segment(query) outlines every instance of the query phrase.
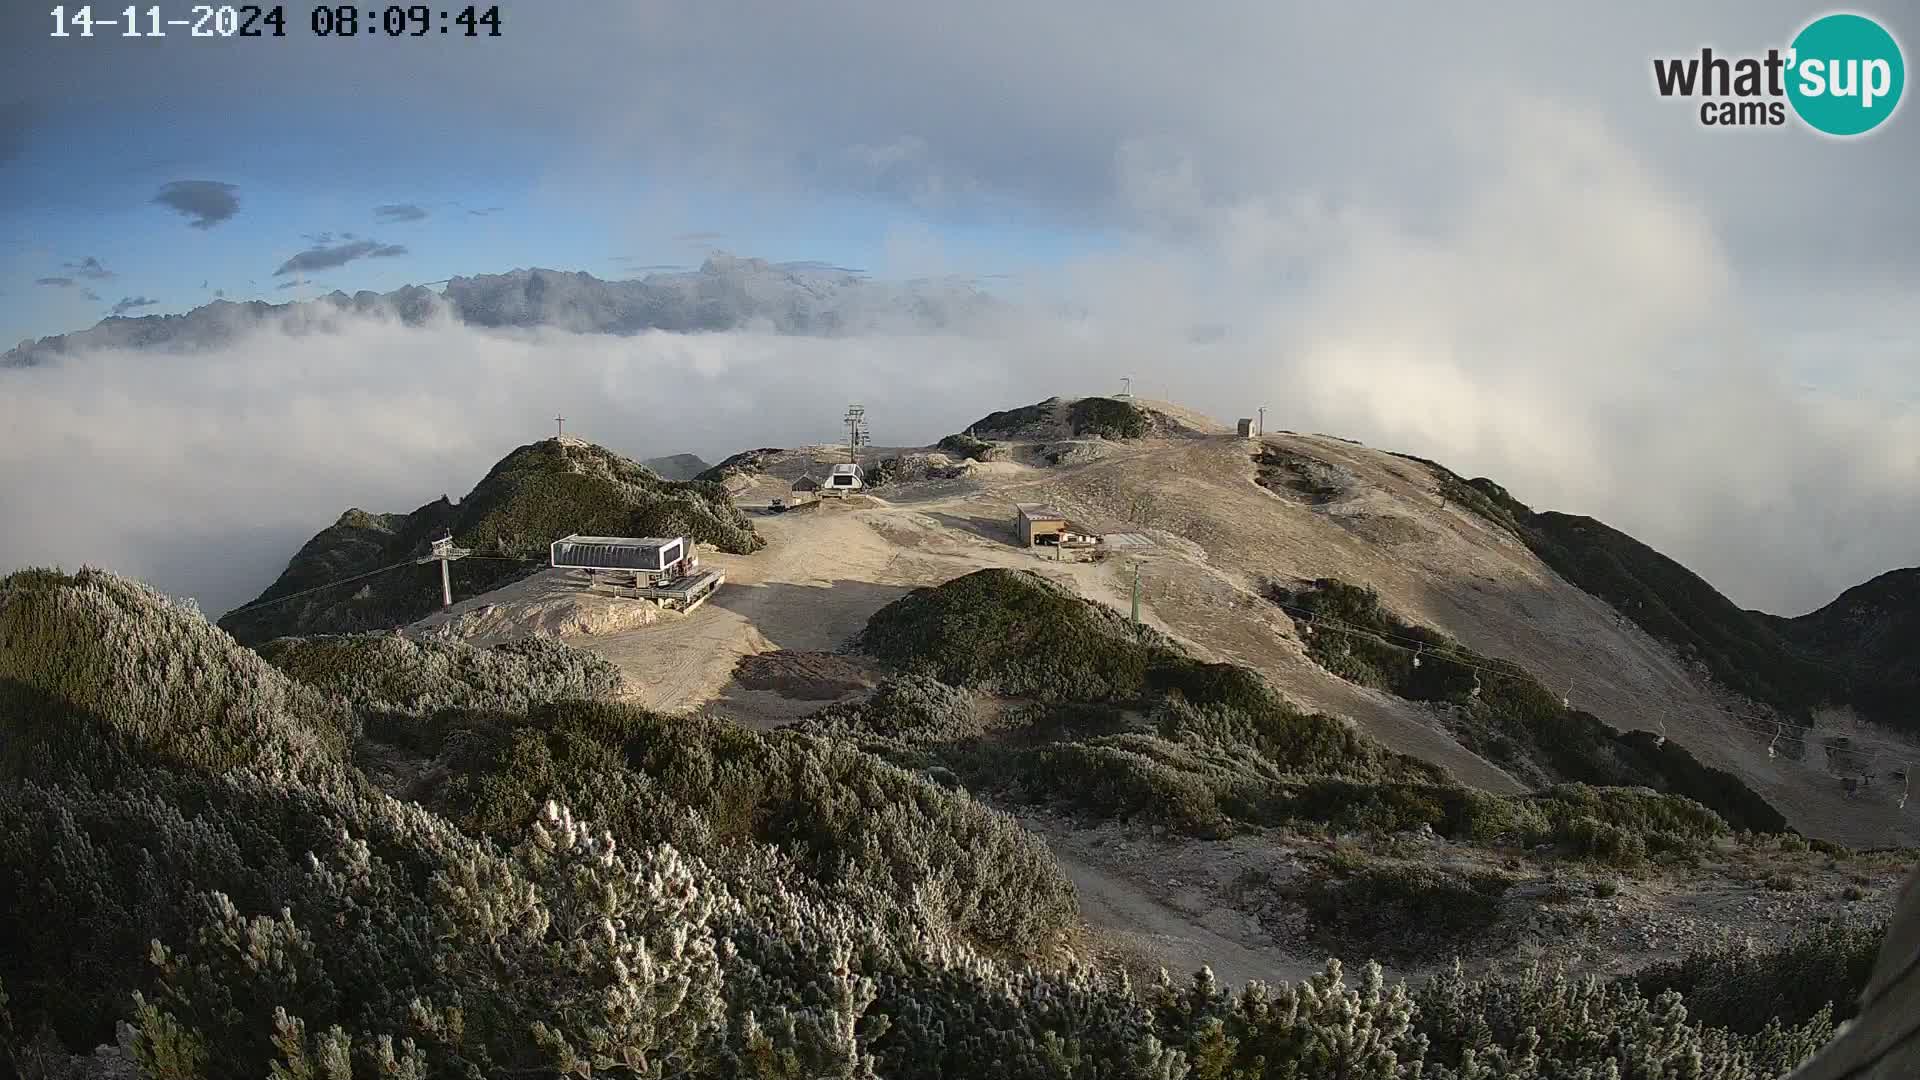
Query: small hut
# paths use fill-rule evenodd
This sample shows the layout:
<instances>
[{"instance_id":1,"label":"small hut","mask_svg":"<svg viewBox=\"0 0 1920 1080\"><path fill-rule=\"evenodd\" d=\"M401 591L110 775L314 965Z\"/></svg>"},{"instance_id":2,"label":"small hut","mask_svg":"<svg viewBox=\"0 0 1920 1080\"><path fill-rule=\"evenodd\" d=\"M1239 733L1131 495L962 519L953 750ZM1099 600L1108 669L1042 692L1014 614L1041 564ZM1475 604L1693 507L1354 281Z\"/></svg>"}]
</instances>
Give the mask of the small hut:
<instances>
[{"instance_id":1,"label":"small hut","mask_svg":"<svg viewBox=\"0 0 1920 1080\"><path fill-rule=\"evenodd\" d=\"M1058 536L1067 530L1068 520L1065 514L1049 506L1032 503L1017 503L1014 525L1016 535L1024 547L1032 547L1039 543L1057 542Z\"/></svg>"}]
</instances>

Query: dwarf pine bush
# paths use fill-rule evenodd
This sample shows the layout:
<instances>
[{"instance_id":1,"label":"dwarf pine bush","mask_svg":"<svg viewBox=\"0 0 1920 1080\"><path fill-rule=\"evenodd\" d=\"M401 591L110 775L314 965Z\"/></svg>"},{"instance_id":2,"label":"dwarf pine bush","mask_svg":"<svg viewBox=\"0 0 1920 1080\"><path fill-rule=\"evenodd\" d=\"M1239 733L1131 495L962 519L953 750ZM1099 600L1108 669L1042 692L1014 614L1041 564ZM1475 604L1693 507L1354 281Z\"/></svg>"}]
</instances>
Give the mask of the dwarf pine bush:
<instances>
[{"instance_id":1,"label":"dwarf pine bush","mask_svg":"<svg viewBox=\"0 0 1920 1080\"><path fill-rule=\"evenodd\" d=\"M1642 993L1652 996L1673 989L1683 993L1690 1013L1702 1022L1748 1033L1757 1032L1774 1017L1788 1023L1804 1023L1829 1007L1836 1022L1850 1019L1857 1010L1857 997L1867 983L1887 930L1885 921L1865 926L1830 924L1799 930L1782 945L1765 949L1744 938L1720 942L1682 958L1640 972L1633 979Z\"/></svg>"},{"instance_id":2,"label":"dwarf pine bush","mask_svg":"<svg viewBox=\"0 0 1920 1080\"><path fill-rule=\"evenodd\" d=\"M275 639L258 648L261 655L296 680L344 699L362 711L417 716L443 709L483 708L513 711L560 699L610 699L623 690L623 678L617 666L595 655L550 638L528 637L482 649L464 641L433 639L421 640L389 633Z\"/></svg>"},{"instance_id":3,"label":"dwarf pine bush","mask_svg":"<svg viewBox=\"0 0 1920 1080\"><path fill-rule=\"evenodd\" d=\"M1149 433L1149 418L1147 413L1130 402L1098 397L1079 399L1070 407L1068 420L1075 435L1091 435L1114 440L1139 439Z\"/></svg>"},{"instance_id":4,"label":"dwarf pine bush","mask_svg":"<svg viewBox=\"0 0 1920 1080\"><path fill-rule=\"evenodd\" d=\"M3 757L18 767L18 755L32 744L60 753L73 748L65 717L75 710L92 718L114 737L168 763L217 770L272 760L288 768L344 759L355 732L349 713L329 698L295 682L176 602L134 581L85 568L73 576L45 570L21 571L0 580L0 693L16 697ZM55 714L24 700L31 697L63 703Z\"/></svg>"},{"instance_id":5,"label":"dwarf pine bush","mask_svg":"<svg viewBox=\"0 0 1920 1080\"><path fill-rule=\"evenodd\" d=\"M661 717L631 706L569 702L538 708L523 719L461 729L449 735L444 780L427 800L478 833L502 831L525 823L543 800L562 797L630 843L659 841L666 826L684 827L673 811L690 811L713 842L772 844L791 854L812 876L829 885L863 888L885 895L939 900L939 917L956 932L984 945L1030 952L1070 923L1075 913L1072 891L1044 842L1020 829L1008 816L844 744L796 732L761 734L718 719Z\"/></svg>"}]
</instances>

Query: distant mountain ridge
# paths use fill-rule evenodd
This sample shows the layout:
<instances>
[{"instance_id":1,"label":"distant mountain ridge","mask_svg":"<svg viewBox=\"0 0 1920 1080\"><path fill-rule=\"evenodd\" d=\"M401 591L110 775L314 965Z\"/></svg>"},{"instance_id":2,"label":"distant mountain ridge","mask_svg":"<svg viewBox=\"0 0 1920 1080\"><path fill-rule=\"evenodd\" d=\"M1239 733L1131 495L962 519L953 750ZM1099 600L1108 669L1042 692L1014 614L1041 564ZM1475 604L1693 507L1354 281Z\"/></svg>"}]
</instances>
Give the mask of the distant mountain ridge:
<instances>
[{"instance_id":1,"label":"distant mountain ridge","mask_svg":"<svg viewBox=\"0 0 1920 1080\"><path fill-rule=\"evenodd\" d=\"M342 316L381 317L417 327L438 319L484 328L555 328L576 333L629 335L651 330L691 333L760 328L779 334L827 336L878 331L921 333L960 328L989 316L1001 303L966 280L944 278L880 283L853 271L810 263L780 263L716 253L694 271L650 274L635 280L605 280L586 273L536 268L450 279L441 293L413 284L388 293L336 291L318 299L285 303L216 301L182 314L107 318L90 329L28 341L0 355L0 367L36 366L83 351L119 348L189 352L218 347L262 327L295 334L337 332Z\"/></svg>"}]
</instances>

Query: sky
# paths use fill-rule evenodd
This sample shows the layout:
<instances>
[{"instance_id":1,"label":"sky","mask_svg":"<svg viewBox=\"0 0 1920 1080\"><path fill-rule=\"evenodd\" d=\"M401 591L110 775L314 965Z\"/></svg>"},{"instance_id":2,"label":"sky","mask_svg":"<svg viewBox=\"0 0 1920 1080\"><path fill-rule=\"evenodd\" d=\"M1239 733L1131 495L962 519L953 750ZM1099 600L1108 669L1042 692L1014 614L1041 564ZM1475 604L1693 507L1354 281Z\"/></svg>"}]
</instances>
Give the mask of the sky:
<instances>
[{"instance_id":1,"label":"sky","mask_svg":"<svg viewBox=\"0 0 1920 1080\"><path fill-rule=\"evenodd\" d=\"M991 334L821 340L738 333L611 340L368 324L325 337L243 341L212 355L77 357L57 372L0 373L0 563L99 561L220 608L263 588L301 541L350 505L397 511L470 487L492 462L566 410L614 448L641 455L830 439L843 398L866 397L880 442L928 442L982 413L1048 396L1114 390L1119 377L1230 419L1267 404L1270 426L1333 432L1496 478L1533 505L1595 515L1681 560L1743 604L1795 615L1884 570L1918 564L1920 268L1920 122L1910 101L1870 136L1831 140L1799 126L1716 129L1653 90L1653 57L1778 48L1822 8L1779 2L1621 3L1594 10L1503 5L1144 4L658 3L500 4L500 37L426 36L316 37L308 6L288 7L286 38L53 36L49 11L13 4L0 14L0 343L81 329L106 316L178 313L215 298L281 300L538 266L616 277L698 262L712 251L858 267L881 279L950 273L990 282L1026 315ZM667 377L705 380L702 409L670 417L649 408L645 386ZM1920 41L1920 16L1889 4L1867 9L1905 43Z\"/></svg>"}]
</instances>

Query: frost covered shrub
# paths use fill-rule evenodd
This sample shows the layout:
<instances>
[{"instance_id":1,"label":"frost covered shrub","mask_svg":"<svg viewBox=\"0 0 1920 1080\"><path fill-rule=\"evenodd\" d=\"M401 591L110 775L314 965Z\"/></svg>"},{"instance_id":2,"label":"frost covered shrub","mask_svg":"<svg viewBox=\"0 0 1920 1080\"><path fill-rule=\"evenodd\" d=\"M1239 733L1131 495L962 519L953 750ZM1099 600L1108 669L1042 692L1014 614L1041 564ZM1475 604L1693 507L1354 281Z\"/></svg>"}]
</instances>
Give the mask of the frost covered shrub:
<instances>
[{"instance_id":1,"label":"frost covered shrub","mask_svg":"<svg viewBox=\"0 0 1920 1080\"><path fill-rule=\"evenodd\" d=\"M217 770L266 761L294 769L344 760L356 731L347 711L315 690L296 683L187 608L136 582L103 571L84 569L73 575L44 570L22 571L0 579L0 682L31 690L90 715L118 738L167 763ZM58 749L68 736L61 712L15 705L3 756L11 759L31 741Z\"/></svg>"},{"instance_id":2,"label":"frost covered shrub","mask_svg":"<svg viewBox=\"0 0 1920 1080\"><path fill-rule=\"evenodd\" d=\"M83 785L49 788L29 781L0 788L0 940L0 980L14 988L19 1005L51 1019L60 1035L78 1047L111 1038L113 1019L124 1014L129 989L147 984L147 943L156 938L176 940L190 927L189 902L200 889L221 888L252 906L271 908L289 899L296 867L280 836L260 821L259 808L228 797L219 784L191 793L161 777L132 770L107 789Z\"/></svg>"},{"instance_id":3,"label":"frost covered shrub","mask_svg":"<svg viewBox=\"0 0 1920 1080\"><path fill-rule=\"evenodd\" d=\"M1341 964L1336 959L1321 973L1300 984L1272 986L1253 984L1236 995L1219 986L1205 969L1186 986L1177 986L1164 975L1148 993L1157 1039L1186 1057L1184 1074L1198 1078L1281 1077L1299 1078L1340 1077L1356 1080L1395 1080L1415 1076L1425 1051L1425 1039L1415 1030L1413 1006L1403 983L1387 987L1378 964L1368 964L1357 987L1347 987Z\"/></svg>"},{"instance_id":4,"label":"frost covered shrub","mask_svg":"<svg viewBox=\"0 0 1920 1080\"><path fill-rule=\"evenodd\" d=\"M343 698L364 711L417 715L439 709L474 708L517 710L560 699L599 699L615 697L624 686L619 668L600 657L549 638L529 637L482 649L464 641L420 640L390 633L276 639L259 646L260 655L298 681Z\"/></svg>"},{"instance_id":5,"label":"frost covered shrub","mask_svg":"<svg viewBox=\"0 0 1920 1080\"><path fill-rule=\"evenodd\" d=\"M1496 873L1460 871L1444 867L1395 864L1344 869L1314 877L1300 889L1299 897L1315 925L1334 947L1389 959L1423 959L1462 951L1469 938L1493 928L1501 914L1500 899L1513 881Z\"/></svg>"},{"instance_id":6,"label":"frost covered shrub","mask_svg":"<svg viewBox=\"0 0 1920 1080\"><path fill-rule=\"evenodd\" d=\"M1123 976L1052 964L1049 933L1072 918L1072 895L1043 845L1002 816L845 745L797 732L762 735L706 720L667 720L610 703L569 702L519 710L439 710L415 726L447 775L436 789L464 821L377 792L355 769L303 742L303 703L337 716L332 701L233 649L228 681L195 666L201 624L153 617L134 602L130 631L98 596L60 597L77 579L43 573L10 580L4 659L19 675L0 683L0 726L10 762L0 786L0 1059L17 1072L54 1076L61 1050L83 1054L115 1034L148 1077L447 1078L612 1075L671 1080L738 1078L1346 1077L1355 1080L1774 1078L1829 1032L1826 1016L1745 1036L1691 1022L1673 994L1649 1002L1630 985L1457 978L1410 996L1369 976L1348 988L1336 969L1306 985L1225 992L1207 976L1135 990ZM1134 732L1142 758L1186 776L1224 776L1225 807L1297 785L1272 757L1237 742ZM153 657L131 663L110 649L79 654L100 678L68 681L33 646L79 640L59 619L89 620L101 639L151 644ZM540 796L560 790L619 821L604 832ZM1044 742L1098 718L1051 706ZM1575 804L1626 821L1619 806ZM222 708L191 698L203 684Z\"/></svg>"},{"instance_id":7,"label":"frost covered shrub","mask_svg":"<svg viewBox=\"0 0 1920 1080\"><path fill-rule=\"evenodd\" d=\"M1418 1031L1427 1038L1426 1077L1442 1080L1487 1080L1511 1077L1520 1080L1660 1080L1671 1077L1698 1077L1716 1080L1773 1080L1788 1073L1832 1037L1835 1026L1824 1011L1797 1026L1771 1022L1756 1034L1745 1035L1691 1021L1680 995L1671 991L1649 999L1630 983L1574 978L1538 967L1509 978L1469 980L1456 968L1430 980L1414 995Z\"/></svg>"},{"instance_id":8,"label":"frost covered shrub","mask_svg":"<svg viewBox=\"0 0 1920 1080\"><path fill-rule=\"evenodd\" d=\"M135 1001L135 1058L157 1075L259 1075L261 1064L337 1057L353 1063L355 1075L376 1075L376 1064L388 1058L441 1074L577 1074L613 1068L656 1077L711 1062L722 1046L721 949L710 922L730 897L669 847L624 854L559 808L550 808L511 852L441 834L440 863L418 891L364 839L345 835L326 858L310 857L300 909L251 915L217 892L202 898L198 930L183 949L156 943L152 953L160 985Z\"/></svg>"},{"instance_id":9,"label":"frost covered shrub","mask_svg":"<svg viewBox=\"0 0 1920 1080\"><path fill-rule=\"evenodd\" d=\"M1866 986L1887 928L1884 922L1871 926L1824 925L1798 931L1782 945L1766 949L1745 938L1720 943L1638 973L1633 980L1642 993L1652 997L1671 989L1684 994L1690 1014L1701 1022L1749 1033L1757 1032L1772 1017L1788 1023L1805 1023L1829 1007L1836 1022L1850 1019L1857 1010L1859 996Z\"/></svg>"},{"instance_id":10,"label":"frost covered shrub","mask_svg":"<svg viewBox=\"0 0 1920 1080\"><path fill-rule=\"evenodd\" d=\"M1688 1023L1674 996L1651 1004L1631 989L1533 976L1515 980L1444 979L1415 993L1384 985L1376 966L1349 987L1336 964L1307 984L1226 991L1205 974L1134 991L1121 976L1000 964L971 950L936 925L891 926L861 907L791 890L768 852L723 869L657 845L629 849L552 806L511 847L462 834L429 812L359 789L326 784L294 801L328 826L293 868L290 901L247 904L207 889L181 907L186 929L140 952L150 970L126 998L127 1044L151 1077L247 1076L440 1077L606 1073L664 1078L781 1077L1344 1077L1380 1080L1506 1076L1525 1080L1692 1075L1738 1080L1777 1076L1826 1036L1825 1020L1745 1037ZM177 833L165 829L147 842L164 851ZM21 1025L0 1024L0 1042L12 1042ZM190 779L203 788L249 781Z\"/></svg>"},{"instance_id":11,"label":"frost covered shrub","mask_svg":"<svg viewBox=\"0 0 1920 1080\"><path fill-rule=\"evenodd\" d=\"M904 674L886 677L867 699L856 703L830 705L808 717L795 727L816 734L841 736L860 740L870 738L899 740L912 745L949 743L979 733L974 694L920 674Z\"/></svg>"},{"instance_id":12,"label":"frost covered shrub","mask_svg":"<svg viewBox=\"0 0 1920 1080\"><path fill-rule=\"evenodd\" d=\"M468 826L490 832L522 823L546 799L564 797L634 842L655 839L669 807L693 811L716 842L776 844L825 884L867 888L901 899L921 890L940 899L941 917L972 941L1029 951L1073 920L1073 892L1046 846L1003 814L840 742L791 731L761 734L718 719L660 717L629 705L569 702L538 708L524 719L461 731L447 760L447 779L429 799Z\"/></svg>"}]
</instances>

